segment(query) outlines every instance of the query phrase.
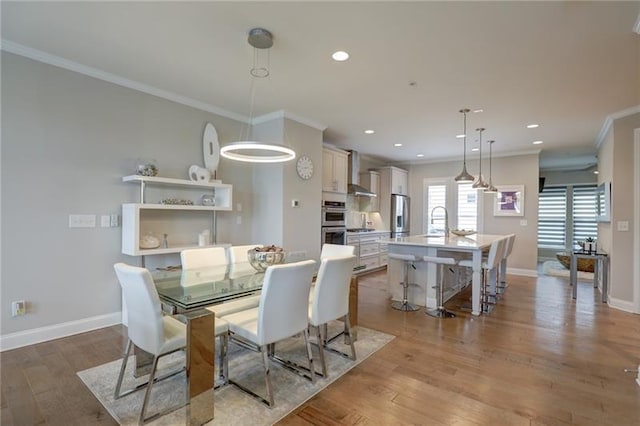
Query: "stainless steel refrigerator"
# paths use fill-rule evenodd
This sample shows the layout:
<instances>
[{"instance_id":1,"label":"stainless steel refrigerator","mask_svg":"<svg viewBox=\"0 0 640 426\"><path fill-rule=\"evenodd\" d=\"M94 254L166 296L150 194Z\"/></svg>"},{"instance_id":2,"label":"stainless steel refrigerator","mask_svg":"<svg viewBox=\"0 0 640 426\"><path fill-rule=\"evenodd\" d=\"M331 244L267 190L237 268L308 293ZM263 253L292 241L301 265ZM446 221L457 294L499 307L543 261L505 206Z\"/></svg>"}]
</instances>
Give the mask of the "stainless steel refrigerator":
<instances>
[{"instance_id":1,"label":"stainless steel refrigerator","mask_svg":"<svg viewBox=\"0 0 640 426\"><path fill-rule=\"evenodd\" d=\"M409 236L409 225L410 203L410 199L408 196L393 194L391 196L391 237L404 237Z\"/></svg>"}]
</instances>

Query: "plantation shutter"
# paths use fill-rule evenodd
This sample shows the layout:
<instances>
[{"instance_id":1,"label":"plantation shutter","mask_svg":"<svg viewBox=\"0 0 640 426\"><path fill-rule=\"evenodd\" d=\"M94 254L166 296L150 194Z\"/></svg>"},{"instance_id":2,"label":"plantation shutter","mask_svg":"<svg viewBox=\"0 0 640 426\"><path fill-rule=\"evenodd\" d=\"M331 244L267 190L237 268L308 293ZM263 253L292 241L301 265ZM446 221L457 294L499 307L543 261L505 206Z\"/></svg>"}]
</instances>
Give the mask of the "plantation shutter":
<instances>
[{"instance_id":1,"label":"plantation shutter","mask_svg":"<svg viewBox=\"0 0 640 426\"><path fill-rule=\"evenodd\" d=\"M458 195L457 218L457 229L477 230L478 195L478 191L479 190L472 188L472 183L462 183L458 185Z\"/></svg>"},{"instance_id":2,"label":"plantation shutter","mask_svg":"<svg viewBox=\"0 0 640 426\"><path fill-rule=\"evenodd\" d=\"M575 186L573 189L573 229L572 241L574 245L579 241L583 241L588 237L597 238L597 224L596 220L597 208L597 197L596 193L597 185L589 185L587 186Z\"/></svg>"},{"instance_id":3,"label":"plantation shutter","mask_svg":"<svg viewBox=\"0 0 640 426\"><path fill-rule=\"evenodd\" d=\"M539 195L538 239L538 247L563 249L565 248L566 232L567 204L567 187L545 187Z\"/></svg>"}]
</instances>

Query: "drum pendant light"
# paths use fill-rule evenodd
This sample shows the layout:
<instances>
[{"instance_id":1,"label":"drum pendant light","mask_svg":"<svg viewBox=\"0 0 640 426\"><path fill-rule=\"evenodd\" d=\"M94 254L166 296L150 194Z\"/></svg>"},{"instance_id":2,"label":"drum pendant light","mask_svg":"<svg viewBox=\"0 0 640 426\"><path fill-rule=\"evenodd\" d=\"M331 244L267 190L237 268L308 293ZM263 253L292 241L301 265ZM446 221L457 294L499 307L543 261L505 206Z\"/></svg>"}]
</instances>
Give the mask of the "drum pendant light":
<instances>
[{"instance_id":1,"label":"drum pendant light","mask_svg":"<svg viewBox=\"0 0 640 426\"><path fill-rule=\"evenodd\" d=\"M466 116L470 109L466 108L462 108L459 112L463 114L463 168L460 174L453 179L457 182L470 182L474 181L474 177L467 172L466 165Z\"/></svg>"},{"instance_id":2,"label":"drum pendant light","mask_svg":"<svg viewBox=\"0 0 640 426\"><path fill-rule=\"evenodd\" d=\"M251 81L250 96L250 112L249 121L246 127L246 138L244 131L241 131L240 140L227 144L220 149L220 155L226 158L237 161L259 163L268 163L283 162L291 160L296 157L295 151L284 144L269 142L261 142L252 140L253 111L254 107L255 86L254 84L256 79L269 77L269 53L268 49L273 46L273 36L268 30L261 28L255 28L249 31L248 42L254 49L254 55L253 66L250 72L252 77ZM258 49L267 49L267 63L263 66L259 66L258 61Z\"/></svg>"}]
</instances>

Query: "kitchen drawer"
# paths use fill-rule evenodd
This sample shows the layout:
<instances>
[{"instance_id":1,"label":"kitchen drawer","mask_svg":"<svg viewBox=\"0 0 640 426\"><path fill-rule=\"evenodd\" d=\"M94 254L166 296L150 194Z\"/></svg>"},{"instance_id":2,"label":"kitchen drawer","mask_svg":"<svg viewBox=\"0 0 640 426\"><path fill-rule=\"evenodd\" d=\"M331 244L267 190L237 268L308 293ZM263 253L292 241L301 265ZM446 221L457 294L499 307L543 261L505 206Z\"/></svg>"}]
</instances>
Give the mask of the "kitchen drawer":
<instances>
[{"instance_id":1,"label":"kitchen drawer","mask_svg":"<svg viewBox=\"0 0 640 426\"><path fill-rule=\"evenodd\" d=\"M388 244L385 242L380 242L379 245L379 251L382 253L386 253L388 250Z\"/></svg>"},{"instance_id":2,"label":"kitchen drawer","mask_svg":"<svg viewBox=\"0 0 640 426\"><path fill-rule=\"evenodd\" d=\"M379 257L380 256L374 255L373 256L369 256L361 257L360 261L360 265L364 265L366 270L367 269L371 269L380 266Z\"/></svg>"},{"instance_id":3,"label":"kitchen drawer","mask_svg":"<svg viewBox=\"0 0 640 426\"><path fill-rule=\"evenodd\" d=\"M376 242L381 238L379 234L375 234L371 235L364 235L360 236L360 241L361 243Z\"/></svg>"},{"instance_id":4,"label":"kitchen drawer","mask_svg":"<svg viewBox=\"0 0 640 426\"><path fill-rule=\"evenodd\" d=\"M350 245L357 245L360 240L360 237L358 236L351 236L347 235L347 244Z\"/></svg>"},{"instance_id":5,"label":"kitchen drawer","mask_svg":"<svg viewBox=\"0 0 640 426\"><path fill-rule=\"evenodd\" d=\"M379 250L379 246L378 242L361 242L360 244L360 248L359 255L364 257L365 256L369 255L378 254Z\"/></svg>"}]
</instances>

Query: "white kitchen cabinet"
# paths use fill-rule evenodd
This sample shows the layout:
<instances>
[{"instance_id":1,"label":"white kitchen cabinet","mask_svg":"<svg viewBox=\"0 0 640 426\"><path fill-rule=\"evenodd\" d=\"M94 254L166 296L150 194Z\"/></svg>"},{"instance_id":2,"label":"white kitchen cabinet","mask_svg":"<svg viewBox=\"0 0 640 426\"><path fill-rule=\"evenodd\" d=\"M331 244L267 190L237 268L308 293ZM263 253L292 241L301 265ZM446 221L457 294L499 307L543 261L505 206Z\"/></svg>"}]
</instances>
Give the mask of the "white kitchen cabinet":
<instances>
[{"instance_id":1,"label":"white kitchen cabinet","mask_svg":"<svg viewBox=\"0 0 640 426\"><path fill-rule=\"evenodd\" d=\"M360 197L360 207L361 211L372 212L378 212L380 209L380 173L373 171L368 171L359 174L360 181L360 185L368 189L377 195L376 197Z\"/></svg>"},{"instance_id":2,"label":"white kitchen cabinet","mask_svg":"<svg viewBox=\"0 0 640 426\"><path fill-rule=\"evenodd\" d=\"M387 246L386 242L381 241L389 238L391 233L382 231L372 231L370 232L348 233L347 238L347 244L356 247L355 254L357 258L356 264L360 267L359 272L371 270L386 266L387 262Z\"/></svg>"},{"instance_id":3,"label":"white kitchen cabinet","mask_svg":"<svg viewBox=\"0 0 640 426\"><path fill-rule=\"evenodd\" d=\"M140 187L139 202L122 204L122 253L133 256L178 253L185 249L198 247L198 233L207 228L213 238L215 232L215 212L220 211L230 211L232 207L232 185L212 182L202 183L179 179L133 175L123 177L124 182L137 183ZM161 241L161 247L146 249L140 247L140 237L150 233ZM194 205L162 204L160 200L168 198L184 199L193 201ZM199 205L204 194L214 196L214 205L208 206ZM167 247L162 246L163 234L167 234Z\"/></svg>"},{"instance_id":4,"label":"white kitchen cabinet","mask_svg":"<svg viewBox=\"0 0 640 426\"><path fill-rule=\"evenodd\" d=\"M322 190L328 192L347 193L348 173L348 153L340 150L324 147L323 150L323 163L322 167L323 171Z\"/></svg>"}]
</instances>

